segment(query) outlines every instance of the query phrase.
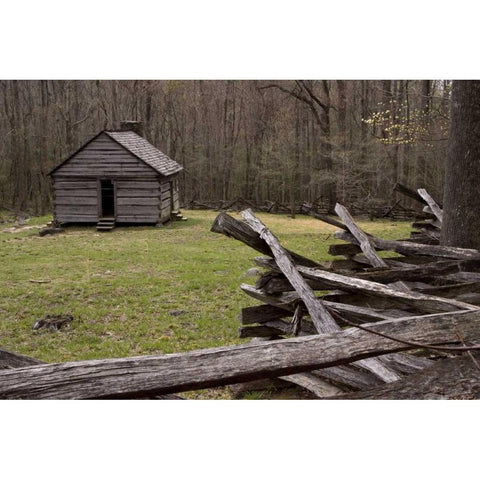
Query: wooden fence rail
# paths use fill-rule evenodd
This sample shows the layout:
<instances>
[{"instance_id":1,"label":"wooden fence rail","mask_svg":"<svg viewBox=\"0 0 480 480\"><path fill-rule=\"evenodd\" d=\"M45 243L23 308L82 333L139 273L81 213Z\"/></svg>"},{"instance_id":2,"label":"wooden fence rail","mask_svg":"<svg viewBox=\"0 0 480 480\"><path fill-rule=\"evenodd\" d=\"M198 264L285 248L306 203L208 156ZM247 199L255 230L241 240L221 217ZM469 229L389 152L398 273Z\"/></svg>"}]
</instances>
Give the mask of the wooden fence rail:
<instances>
[{"instance_id":1,"label":"wooden fence rail","mask_svg":"<svg viewBox=\"0 0 480 480\"><path fill-rule=\"evenodd\" d=\"M398 342L355 328L350 328L340 332L292 338L255 344L231 346L165 355L108 359L37 365L0 371L0 399L68 399L135 398L218 386L264 378L270 378L346 364L359 360L411 348ZM415 342L435 344L452 344L459 342L459 334L465 343L480 338L480 311L460 311L455 312L397 319L369 324L369 329Z\"/></svg>"}]
</instances>

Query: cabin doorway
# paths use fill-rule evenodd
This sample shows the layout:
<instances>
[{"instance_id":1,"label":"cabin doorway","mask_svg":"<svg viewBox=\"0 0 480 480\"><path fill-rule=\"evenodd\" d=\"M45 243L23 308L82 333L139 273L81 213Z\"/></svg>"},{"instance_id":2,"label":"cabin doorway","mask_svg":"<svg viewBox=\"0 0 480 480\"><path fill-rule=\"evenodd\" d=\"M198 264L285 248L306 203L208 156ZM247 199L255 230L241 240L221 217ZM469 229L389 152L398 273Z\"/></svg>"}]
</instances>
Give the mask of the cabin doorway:
<instances>
[{"instance_id":1,"label":"cabin doorway","mask_svg":"<svg viewBox=\"0 0 480 480\"><path fill-rule=\"evenodd\" d=\"M105 218L106 217L115 217L115 192L114 185L112 180L101 180L101 216Z\"/></svg>"}]
</instances>

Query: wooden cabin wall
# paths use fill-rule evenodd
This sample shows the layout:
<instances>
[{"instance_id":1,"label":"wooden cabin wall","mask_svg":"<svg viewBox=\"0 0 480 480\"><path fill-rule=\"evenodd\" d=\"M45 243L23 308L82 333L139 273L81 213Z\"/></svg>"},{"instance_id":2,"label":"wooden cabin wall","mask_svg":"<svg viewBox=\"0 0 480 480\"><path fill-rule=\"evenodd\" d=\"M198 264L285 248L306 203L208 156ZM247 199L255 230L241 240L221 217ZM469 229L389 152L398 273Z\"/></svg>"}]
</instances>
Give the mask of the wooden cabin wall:
<instances>
[{"instance_id":1,"label":"wooden cabin wall","mask_svg":"<svg viewBox=\"0 0 480 480\"><path fill-rule=\"evenodd\" d=\"M100 193L97 179L66 179L61 177L54 180L55 219L60 223L75 222L89 222L93 223L99 221L100 205ZM113 179L116 193L116 222L133 223L157 223L160 218L160 184L159 180L127 179ZM167 209L161 219L163 222L170 219L170 209Z\"/></svg>"},{"instance_id":2,"label":"wooden cabin wall","mask_svg":"<svg viewBox=\"0 0 480 480\"><path fill-rule=\"evenodd\" d=\"M96 179L80 179L60 177L53 178L54 204L55 218L59 223L76 222L97 222L98 218L98 207L97 202L98 192Z\"/></svg>"},{"instance_id":3,"label":"wooden cabin wall","mask_svg":"<svg viewBox=\"0 0 480 480\"><path fill-rule=\"evenodd\" d=\"M128 223L158 223L160 216L160 182L156 179L151 181L139 179L119 179L115 181L116 189L116 221Z\"/></svg>"},{"instance_id":4,"label":"wooden cabin wall","mask_svg":"<svg viewBox=\"0 0 480 480\"><path fill-rule=\"evenodd\" d=\"M172 211L171 204L172 206L171 191L171 182L168 178L164 178L161 182L161 206L160 219L162 222L169 221Z\"/></svg>"}]
</instances>

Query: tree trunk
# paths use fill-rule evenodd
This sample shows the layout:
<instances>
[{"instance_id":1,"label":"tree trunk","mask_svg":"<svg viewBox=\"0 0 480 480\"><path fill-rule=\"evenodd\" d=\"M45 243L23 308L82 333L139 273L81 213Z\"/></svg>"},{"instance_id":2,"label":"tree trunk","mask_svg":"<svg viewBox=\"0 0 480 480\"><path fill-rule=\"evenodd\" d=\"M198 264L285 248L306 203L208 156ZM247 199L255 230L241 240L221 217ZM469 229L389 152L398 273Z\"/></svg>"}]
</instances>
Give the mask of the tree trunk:
<instances>
[{"instance_id":1,"label":"tree trunk","mask_svg":"<svg viewBox=\"0 0 480 480\"><path fill-rule=\"evenodd\" d=\"M480 196L477 192L480 167L480 81L454 81L452 92L451 121L449 136L449 146L445 177L444 210L444 217L441 242L444 245L480 249Z\"/></svg>"}]
</instances>

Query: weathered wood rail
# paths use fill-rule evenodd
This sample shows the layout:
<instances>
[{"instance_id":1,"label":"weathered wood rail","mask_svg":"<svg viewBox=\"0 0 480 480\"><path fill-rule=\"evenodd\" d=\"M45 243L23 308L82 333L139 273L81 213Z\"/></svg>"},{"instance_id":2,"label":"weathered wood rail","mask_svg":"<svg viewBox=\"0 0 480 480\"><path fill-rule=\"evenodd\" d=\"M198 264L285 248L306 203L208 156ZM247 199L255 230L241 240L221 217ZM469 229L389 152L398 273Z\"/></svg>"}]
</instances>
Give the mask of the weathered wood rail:
<instances>
[{"instance_id":1,"label":"weathered wood rail","mask_svg":"<svg viewBox=\"0 0 480 480\"><path fill-rule=\"evenodd\" d=\"M242 284L241 290L264 304L241 310L239 334L241 338L261 337L265 340L311 335L315 333L336 332L340 335L343 327L356 323L374 322L378 324L399 319L407 323L414 318L427 318L433 314L461 311L478 311L480 303L480 252L476 250L438 246L438 240L442 217L441 207L423 188L416 192L401 186L405 193L425 206L420 232L413 232L410 239L398 241L381 239L368 234L361 229L344 206L337 204L334 211L340 216L338 220L323 214L308 212L314 217L341 229L334 236L351 243L330 246L330 254L345 256L345 260L319 263L284 249L275 235L249 210L242 212L244 222L236 220L224 213L215 221L212 231L225 234L242 241L268 257L255 257L256 264L267 271L258 279L256 286ZM367 364L352 359L348 364L313 370L308 377L291 380L323 398L332 396L325 387L326 382L343 391L368 390L389 382L393 392L405 376L430 366L417 350L414 354L398 353L394 361L382 354L368 359ZM379 250L390 250L402 255L393 259L383 258L378 254ZM247 227L251 227L248 236L238 235ZM229 228L218 228L225 223ZM314 377L319 381L316 389Z\"/></svg>"},{"instance_id":2,"label":"weathered wood rail","mask_svg":"<svg viewBox=\"0 0 480 480\"><path fill-rule=\"evenodd\" d=\"M412 348L401 343L354 328L343 331L260 343L208 349L174 354L36 365L0 371L0 399L67 399L136 398L218 386L264 378L277 377L335 366L348 364L354 361ZM458 334L460 330L463 341L470 342L480 337L480 311L463 311L380 322L367 325L379 333L406 338L412 341L439 345L459 343Z\"/></svg>"}]
</instances>

